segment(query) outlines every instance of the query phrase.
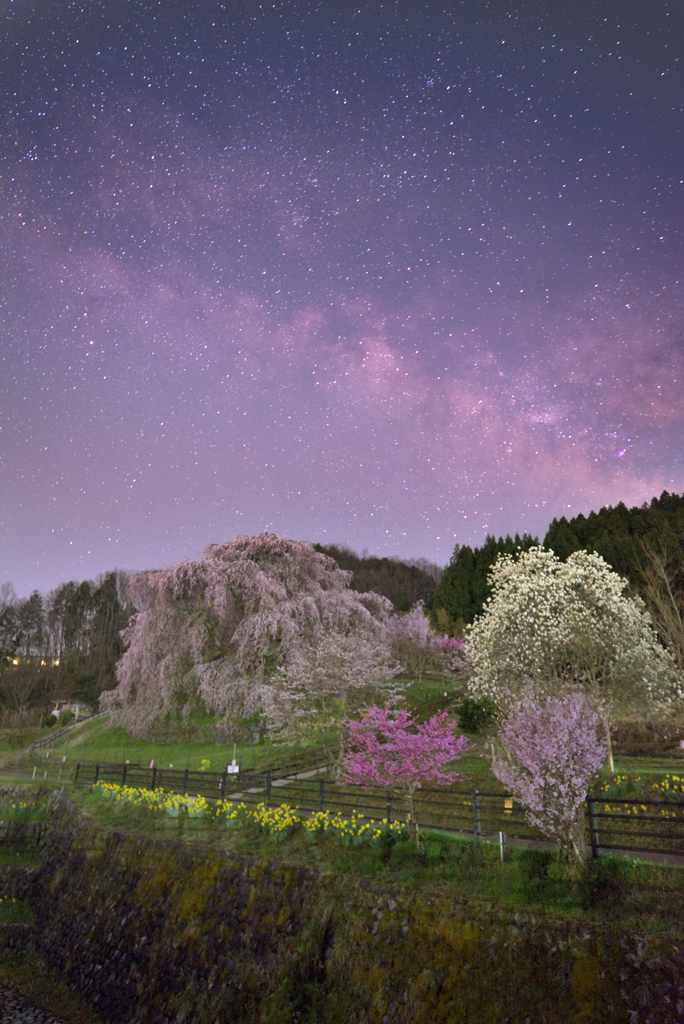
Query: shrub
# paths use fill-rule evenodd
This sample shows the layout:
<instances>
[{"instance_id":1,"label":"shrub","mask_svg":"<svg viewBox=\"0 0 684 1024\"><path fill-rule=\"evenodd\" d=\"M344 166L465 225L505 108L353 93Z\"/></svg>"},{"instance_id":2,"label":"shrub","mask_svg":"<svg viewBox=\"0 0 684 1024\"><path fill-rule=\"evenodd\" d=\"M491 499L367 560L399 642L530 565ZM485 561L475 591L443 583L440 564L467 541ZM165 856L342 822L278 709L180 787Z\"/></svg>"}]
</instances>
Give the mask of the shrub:
<instances>
[{"instance_id":1,"label":"shrub","mask_svg":"<svg viewBox=\"0 0 684 1024\"><path fill-rule=\"evenodd\" d=\"M484 697L480 699L465 698L457 708L459 728L468 733L479 733L492 723L496 710L496 705L490 698Z\"/></svg>"},{"instance_id":2,"label":"shrub","mask_svg":"<svg viewBox=\"0 0 684 1024\"><path fill-rule=\"evenodd\" d=\"M580 897L582 906L586 909L614 905L619 901L625 889L629 887L635 873L635 866L625 859L610 855L600 857L590 862L587 868L579 878Z\"/></svg>"},{"instance_id":3,"label":"shrub","mask_svg":"<svg viewBox=\"0 0 684 1024\"><path fill-rule=\"evenodd\" d=\"M543 879L548 877L549 868L554 858L553 852L547 849L539 848L524 848L519 851L517 859L521 873L526 879L533 880Z\"/></svg>"}]
</instances>

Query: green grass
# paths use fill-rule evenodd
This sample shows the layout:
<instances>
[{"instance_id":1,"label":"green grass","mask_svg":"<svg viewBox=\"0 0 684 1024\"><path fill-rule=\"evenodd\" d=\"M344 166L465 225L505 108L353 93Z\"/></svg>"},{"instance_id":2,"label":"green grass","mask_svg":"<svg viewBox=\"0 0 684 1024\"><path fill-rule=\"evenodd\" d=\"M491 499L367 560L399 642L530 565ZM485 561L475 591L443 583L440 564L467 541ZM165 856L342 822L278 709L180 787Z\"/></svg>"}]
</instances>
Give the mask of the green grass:
<instances>
[{"instance_id":1,"label":"green grass","mask_svg":"<svg viewBox=\"0 0 684 1024\"><path fill-rule=\"evenodd\" d=\"M134 739L122 727L110 726L107 719L100 719L68 734L52 748L49 759L53 764L66 755L68 764L82 761L123 763L127 761L147 766L153 758L156 765L163 768L172 765L178 769L199 770L203 759L209 760L211 771L222 771L233 758L233 744L190 743L180 740L173 742L153 742ZM287 745L267 741L252 745L237 745L235 756L241 768L246 769L310 759L317 749L312 745L301 744ZM45 760L45 754L39 750L36 759L40 769Z\"/></svg>"},{"instance_id":2,"label":"green grass","mask_svg":"<svg viewBox=\"0 0 684 1024\"><path fill-rule=\"evenodd\" d=\"M99 719L70 733L50 751L48 759L43 751L37 751L23 769L31 775L34 762L37 766L35 781L64 784L65 777L77 762L116 763L130 762L148 766L153 758L158 768L167 768L199 770L202 760L209 761L209 771L221 771L233 756L233 747L229 744L191 743L181 740L174 742L154 742L133 739L122 727L111 726L107 719ZM316 753L317 747L304 744L288 745L267 740L255 745L237 745L236 758L243 771L300 762L310 763ZM465 779L463 786L469 790L477 788L482 792L502 792L503 788L492 772L485 748L485 737L473 734L470 738L472 747L457 764L457 770ZM657 779L670 772L676 773L684 769L684 763L678 758L616 757L616 771L640 776L644 779ZM433 713L453 700L453 694L444 699L444 682L427 679L407 686L406 695L409 703ZM602 772L601 779L608 778L608 773ZM7 781L18 781L8 775ZM49 768L47 780L43 777Z\"/></svg>"},{"instance_id":3,"label":"green grass","mask_svg":"<svg viewBox=\"0 0 684 1024\"><path fill-rule=\"evenodd\" d=\"M32 924L34 920L33 914L27 901L19 899L10 896L0 897L0 924L10 924L23 923Z\"/></svg>"},{"instance_id":4,"label":"green grass","mask_svg":"<svg viewBox=\"0 0 684 1024\"><path fill-rule=\"evenodd\" d=\"M664 775L670 773L680 774L684 775L684 758L676 756L670 757L624 756L617 753L614 757L616 774L639 775L649 777Z\"/></svg>"},{"instance_id":5,"label":"green grass","mask_svg":"<svg viewBox=\"0 0 684 1024\"><path fill-rule=\"evenodd\" d=\"M0 754L11 753L15 753L27 747L37 739L44 735L47 735L48 730L37 727L27 727L19 729L0 729Z\"/></svg>"},{"instance_id":6,"label":"green grass","mask_svg":"<svg viewBox=\"0 0 684 1024\"><path fill-rule=\"evenodd\" d=\"M110 725L108 719L99 719L67 734L51 749L49 760L52 764L66 756L68 764L83 761L123 763L127 761L147 766L153 759L158 767L174 766L179 769L199 770L201 761L206 758L210 763L210 770L221 771L233 758L233 744L190 743L182 739L175 741L150 741L133 739L123 728ZM286 744L266 740L254 745L238 744L235 753L236 759L244 770L310 759L319 744ZM448 706L453 688L442 681L426 676L421 683L413 683L407 678L399 678L399 682L406 686L405 694L409 707L425 706L425 712L431 714ZM45 763L45 751L37 751L34 759L40 769ZM450 696L444 699L445 688Z\"/></svg>"},{"instance_id":7,"label":"green grass","mask_svg":"<svg viewBox=\"0 0 684 1024\"><path fill-rule=\"evenodd\" d=\"M0 820L13 820L40 821L45 819L46 815L46 806L44 802L40 801L33 802L21 800L11 803L4 801L0 802Z\"/></svg>"},{"instance_id":8,"label":"green grass","mask_svg":"<svg viewBox=\"0 0 684 1024\"><path fill-rule=\"evenodd\" d=\"M233 758L233 744L191 743L184 740L158 742L134 739L123 728L110 725L108 719L99 719L67 734L52 748L49 759L52 764L66 755L67 763L83 761L123 763L127 761L147 766L153 759L158 767L173 766L178 769L199 770L202 759L209 760L211 771L221 771ZM254 745L237 745L235 756L242 769L258 768L310 759L319 744L286 744L266 740ZM405 695L411 707L428 704L427 711L432 714L448 705L449 700L444 698L445 683L427 676L420 684L401 678L399 682L406 685ZM45 761L45 752L39 750L34 758L40 769Z\"/></svg>"},{"instance_id":9,"label":"green grass","mask_svg":"<svg viewBox=\"0 0 684 1024\"><path fill-rule=\"evenodd\" d=\"M441 892L463 901L490 902L509 910L547 913L605 924L607 918L619 926L638 930L640 934L666 932L684 936L684 868L604 856L589 864L587 872L575 874L548 849L508 847L502 864L497 845L425 830L419 850L409 840L383 846L345 846L330 836L312 838L300 828L289 838L277 841L248 824L227 828L224 823L183 816L173 820L166 814L104 800L95 793L80 792L76 800L104 828L204 844L238 854L271 857L315 867L325 873L344 874Z\"/></svg>"},{"instance_id":10,"label":"green grass","mask_svg":"<svg viewBox=\"0 0 684 1024\"><path fill-rule=\"evenodd\" d=\"M35 856L29 853L22 847L18 847L2 844L0 847L0 867L38 867L40 863L39 859Z\"/></svg>"}]
</instances>

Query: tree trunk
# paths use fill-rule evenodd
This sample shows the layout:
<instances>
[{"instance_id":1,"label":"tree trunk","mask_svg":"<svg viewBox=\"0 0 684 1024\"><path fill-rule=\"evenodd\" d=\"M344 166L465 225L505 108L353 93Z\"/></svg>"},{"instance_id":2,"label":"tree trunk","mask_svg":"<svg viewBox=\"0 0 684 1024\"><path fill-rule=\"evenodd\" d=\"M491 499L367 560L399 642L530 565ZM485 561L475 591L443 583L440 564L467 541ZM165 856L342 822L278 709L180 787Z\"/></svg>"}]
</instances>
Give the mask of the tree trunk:
<instances>
[{"instance_id":1,"label":"tree trunk","mask_svg":"<svg viewBox=\"0 0 684 1024\"><path fill-rule=\"evenodd\" d=\"M406 798L408 809L408 817L409 837L414 840L417 847L420 847L420 834L418 824L415 816L414 801L414 789L407 790Z\"/></svg>"},{"instance_id":2,"label":"tree trunk","mask_svg":"<svg viewBox=\"0 0 684 1024\"><path fill-rule=\"evenodd\" d=\"M332 747L329 742L327 726L325 732L325 745L326 759L328 763L328 772L329 776L336 779L340 776L345 750L344 737L341 727L338 734L339 742L339 749L336 757L333 757Z\"/></svg>"},{"instance_id":3,"label":"tree trunk","mask_svg":"<svg viewBox=\"0 0 684 1024\"><path fill-rule=\"evenodd\" d=\"M605 720L605 734L607 746L607 765L608 771L612 774L616 773L615 772L612 743L610 731L610 724Z\"/></svg>"}]
</instances>

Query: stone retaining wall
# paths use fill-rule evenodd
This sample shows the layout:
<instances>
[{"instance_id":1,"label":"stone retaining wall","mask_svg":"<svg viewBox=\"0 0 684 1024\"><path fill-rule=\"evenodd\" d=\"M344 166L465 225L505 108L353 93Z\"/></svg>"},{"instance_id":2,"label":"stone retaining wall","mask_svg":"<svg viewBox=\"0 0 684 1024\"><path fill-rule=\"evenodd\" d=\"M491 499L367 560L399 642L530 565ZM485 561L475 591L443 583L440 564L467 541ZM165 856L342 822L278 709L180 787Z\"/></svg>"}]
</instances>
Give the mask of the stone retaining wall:
<instances>
[{"instance_id":1,"label":"stone retaining wall","mask_svg":"<svg viewBox=\"0 0 684 1024\"><path fill-rule=\"evenodd\" d=\"M684 950L670 940L654 941L568 921L462 904L435 890L413 891L347 878L323 876L310 868L93 830L48 830L42 842L43 865L34 896L41 946L51 966L108 1020L117 1024L227 1022L231 1024L328 1024L436 1024L466 1021L470 1024L567 1024L586 1021L592 1024L673 1024L684 1021Z\"/></svg>"}]
</instances>

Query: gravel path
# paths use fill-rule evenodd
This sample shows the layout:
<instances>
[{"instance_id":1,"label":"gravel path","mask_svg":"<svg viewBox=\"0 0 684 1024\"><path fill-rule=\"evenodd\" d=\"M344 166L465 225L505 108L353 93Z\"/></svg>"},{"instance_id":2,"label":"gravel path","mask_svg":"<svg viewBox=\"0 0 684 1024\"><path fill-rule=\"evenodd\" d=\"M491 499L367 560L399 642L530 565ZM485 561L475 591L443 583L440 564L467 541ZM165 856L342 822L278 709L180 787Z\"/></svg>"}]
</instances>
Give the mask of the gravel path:
<instances>
[{"instance_id":1,"label":"gravel path","mask_svg":"<svg viewBox=\"0 0 684 1024\"><path fill-rule=\"evenodd\" d=\"M20 996L11 990L4 988L0 988L0 1024L63 1024L51 1014L33 1007Z\"/></svg>"}]
</instances>

